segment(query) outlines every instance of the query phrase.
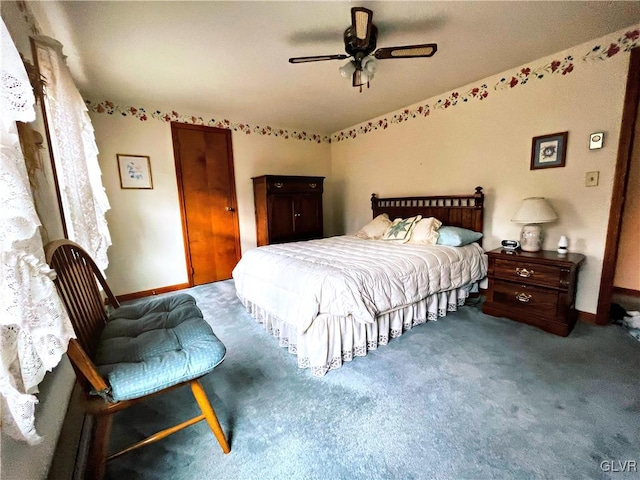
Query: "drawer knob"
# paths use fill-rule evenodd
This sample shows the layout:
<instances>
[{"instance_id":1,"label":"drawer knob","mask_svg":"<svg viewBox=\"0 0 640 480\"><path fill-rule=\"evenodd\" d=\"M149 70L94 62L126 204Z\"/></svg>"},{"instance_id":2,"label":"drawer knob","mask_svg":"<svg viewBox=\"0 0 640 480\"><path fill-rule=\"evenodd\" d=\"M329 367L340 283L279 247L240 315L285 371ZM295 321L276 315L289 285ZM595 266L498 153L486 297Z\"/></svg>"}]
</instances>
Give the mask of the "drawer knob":
<instances>
[{"instance_id":1,"label":"drawer knob","mask_svg":"<svg viewBox=\"0 0 640 480\"><path fill-rule=\"evenodd\" d=\"M311 183L309 184L310 188L314 188L314 190L317 186L317 184L315 183Z\"/></svg>"},{"instance_id":2,"label":"drawer knob","mask_svg":"<svg viewBox=\"0 0 640 480\"><path fill-rule=\"evenodd\" d=\"M525 268L521 268L517 267L515 270L516 274L520 277L528 278L530 277L534 274L534 270L529 270Z\"/></svg>"},{"instance_id":3,"label":"drawer knob","mask_svg":"<svg viewBox=\"0 0 640 480\"><path fill-rule=\"evenodd\" d=\"M285 185L284 184L280 182L276 182L275 184L274 182L274 186L277 188L281 188Z\"/></svg>"},{"instance_id":4,"label":"drawer knob","mask_svg":"<svg viewBox=\"0 0 640 480\"><path fill-rule=\"evenodd\" d=\"M521 292L516 292L515 298L520 302L525 303L527 303L531 301L532 295Z\"/></svg>"}]
</instances>

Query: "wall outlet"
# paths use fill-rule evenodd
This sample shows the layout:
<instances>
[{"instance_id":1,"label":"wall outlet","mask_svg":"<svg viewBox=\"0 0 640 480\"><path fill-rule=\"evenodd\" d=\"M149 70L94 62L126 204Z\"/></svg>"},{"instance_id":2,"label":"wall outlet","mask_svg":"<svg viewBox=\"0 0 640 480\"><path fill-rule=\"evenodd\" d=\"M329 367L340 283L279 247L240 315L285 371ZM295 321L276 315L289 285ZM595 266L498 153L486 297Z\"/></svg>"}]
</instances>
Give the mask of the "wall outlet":
<instances>
[{"instance_id":1,"label":"wall outlet","mask_svg":"<svg viewBox=\"0 0 640 480\"><path fill-rule=\"evenodd\" d=\"M588 187L593 187L598 186L599 180L599 171L591 171L593 172L588 172L586 173L585 182L585 186Z\"/></svg>"}]
</instances>

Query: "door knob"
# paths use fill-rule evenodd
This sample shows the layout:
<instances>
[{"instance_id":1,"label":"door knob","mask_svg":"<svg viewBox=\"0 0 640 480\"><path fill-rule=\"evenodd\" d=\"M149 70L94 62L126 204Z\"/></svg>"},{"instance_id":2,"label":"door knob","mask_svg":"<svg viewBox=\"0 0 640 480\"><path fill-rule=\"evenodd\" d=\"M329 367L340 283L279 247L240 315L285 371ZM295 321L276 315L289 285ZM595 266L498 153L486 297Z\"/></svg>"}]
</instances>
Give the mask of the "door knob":
<instances>
[{"instance_id":1,"label":"door knob","mask_svg":"<svg viewBox=\"0 0 640 480\"><path fill-rule=\"evenodd\" d=\"M233 212L234 210L234 208L229 206L228 206L224 209L229 212Z\"/></svg>"}]
</instances>

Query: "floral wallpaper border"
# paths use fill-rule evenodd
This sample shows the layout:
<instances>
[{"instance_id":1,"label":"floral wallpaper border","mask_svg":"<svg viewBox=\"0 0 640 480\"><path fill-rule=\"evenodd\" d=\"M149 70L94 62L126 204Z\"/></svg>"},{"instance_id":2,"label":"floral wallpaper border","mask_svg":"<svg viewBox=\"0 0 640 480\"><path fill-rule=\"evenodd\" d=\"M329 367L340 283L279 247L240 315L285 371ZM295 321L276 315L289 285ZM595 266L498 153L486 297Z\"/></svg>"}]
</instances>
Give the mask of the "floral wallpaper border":
<instances>
[{"instance_id":1,"label":"floral wallpaper border","mask_svg":"<svg viewBox=\"0 0 640 480\"><path fill-rule=\"evenodd\" d=\"M129 116L145 121L151 118L165 122L175 121L185 123L210 126L229 129L247 134L253 134L324 143L339 142L362 135L416 118L429 116L433 113L446 110L455 106L473 101L482 101L489 97L492 91L502 91L525 85L530 81L543 79L551 75L567 75L573 72L576 67L576 62L572 54L561 58L555 59L550 62L536 67L526 66L509 76L502 77L491 89L486 82L465 91L454 91L442 97L432 104L425 103L413 108L408 108L395 112L391 116L363 123L356 127L338 132L331 135L314 134L303 131L294 131L268 126L253 126L243 123L236 123L226 119L219 120L180 114L176 111L164 112L157 110L149 114L141 107L131 107L117 105L110 101L96 102L85 100L88 109L93 112ZM640 45L640 29L637 28L626 32L608 44L597 44L580 59L584 62L610 59L620 52L627 52Z\"/></svg>"},{"instance_id":2,"label":"floral wallpaper border","mask_svg":"<svg viewBox=\"0 0 640 480\"><path fill-rule=\"evenodd\" d=\"M235 123L227 119L217 120L213 118L206 120L203 117L181 114L176 111L164 112L157 110L149 114L141 107L137 107L121 106L107 100L97 103L90 100L85 100L88 109L93 112L119 115L126 117L134 117L141 121L146 121L151 118L165 122L178 122L196 125L202 125L233 130L247 135L254 134L292 139L311 141L317 143L330 143L331 139L326 135L315 134L304 131L291 131L284 129L267 126L262 127L258 126L253 127L244 123Z\"/></svg>"},{"instance_id":3,"label":"floral wallpaper border","mask_svg":"<svg viewBox=\"0 0 640 480\"><path fill-rule=\"evenodd\" d=\"M364 123L354 128L337 132L331 136L331 142L337 142L353 138L380 129L386 129L391 124L398 124L413 118L428 116L439 110L445 110L457 105L475 100L481 101L489 97L491 91L485 83L463 92L454 91L438 100L432 105L426 103L413 108L407 108L391 116ZM563 58L554 60L538 67L524 67L509 77L503 77L493 86L493 90L508 90L526 84L531 80L544 78L549 75L567 75L573 72L576 64L572 54ZM640 29L634 29L626 32L608 45L597 44L587 53L582 57L582 61L607 60L622 51L628 52L633 48L640 45Z\"/></svg>"}]
</instances>

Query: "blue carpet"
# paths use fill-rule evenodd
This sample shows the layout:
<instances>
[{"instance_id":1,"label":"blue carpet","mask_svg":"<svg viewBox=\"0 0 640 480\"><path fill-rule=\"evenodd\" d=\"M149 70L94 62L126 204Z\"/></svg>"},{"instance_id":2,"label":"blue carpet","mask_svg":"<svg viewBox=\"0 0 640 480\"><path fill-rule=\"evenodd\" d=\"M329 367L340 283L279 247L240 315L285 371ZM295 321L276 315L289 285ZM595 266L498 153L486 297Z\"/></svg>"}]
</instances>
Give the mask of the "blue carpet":
<instances>
[{"instance_id":1,"label":"blue carpet","mask_svg":"<svg viewBox=\"0 0 640 480\"><path fill-rule=\"evenodd\" d=\"M640 469L640 345L619 326L599 327L579 323L569 337L561 338L513 321L483 315L478 307L468 306L436 322L428 322L362 358L358 358L321 378L312 377L309 370L298 370L295 357L282 348L245 311L235 296L232 280L198 287L189 290L228 351L226 361L202 381L231 445L231 453L225 456L204 422L108 463L106 478L111 479L470 479L561 479L638 478L637 473L610 472L626 461L636 461ZM112 448L121 447L198 412L188 386L116 414L112 436Z\"/></svg>"}]
</instances>

